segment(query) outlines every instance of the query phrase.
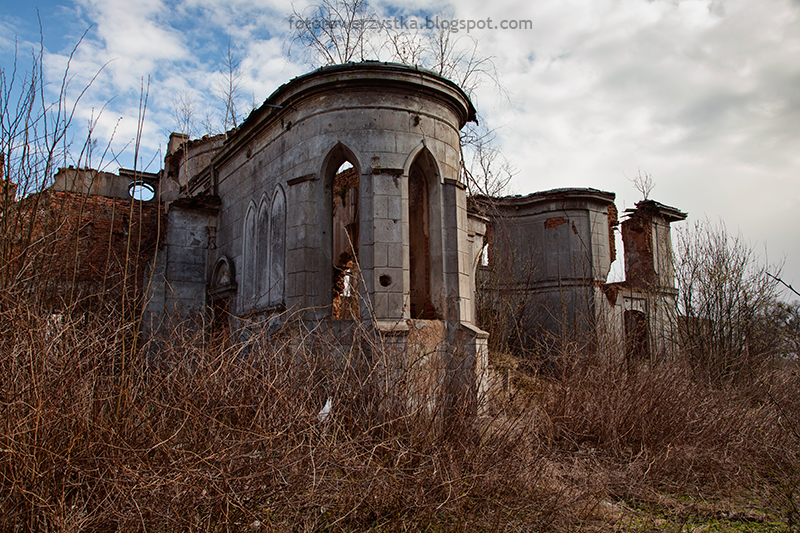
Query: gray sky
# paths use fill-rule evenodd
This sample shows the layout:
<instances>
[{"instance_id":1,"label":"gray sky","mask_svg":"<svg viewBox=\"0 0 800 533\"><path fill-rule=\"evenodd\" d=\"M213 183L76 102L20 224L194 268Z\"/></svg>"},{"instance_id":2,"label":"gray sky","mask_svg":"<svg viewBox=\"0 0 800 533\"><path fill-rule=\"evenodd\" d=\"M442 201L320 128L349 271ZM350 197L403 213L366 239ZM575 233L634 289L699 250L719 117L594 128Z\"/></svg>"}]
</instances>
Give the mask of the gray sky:
<instances>
[{"instance_id":1,"label":"gray sky","mask_svg":"<svg viewBox=\"0 0 800 533\"><path fill-rule=\"evenodd\" d=\"M800 287L800 18L800 2L793 0L542 0L531 2L460 0L457 6L424 2L384 2L372 4L381 16L427 17L443 11L458 20L531 21L530 30L478 29L451 34L465 45L477 39L481 55L492 57L504 92L488 82L476 90L473 98L483 121L495 131L504 155L518 171L509 192L522 194L557 187L593 187L616 192L620 211L642 198L629 181L640 171L651 174L656 185L650 197L688 212L691 219L723 220L731 232L739 232L772 262L785 261L784 280ZM42 1L38 4L45 36L47 74L52 82L60 81L70 48L87 28L91 28L70 66L76 88L87 82L102 65L108 63L79 108L79 129L105 105L94 135L104 145L110 137L118 159L93 157L92 166L132 166L133 150L127 145L135 137L140 90L149 78L149 98L139 165L159 170L168 132L177 128L170 109L178 94L189 95L195 104L196 119L218 120L210 111L219 106L213 95L229 34L241 58L243 107L259 104L282 83L310 69L297 48L289 59L285 54L291 4L268 0L141 0ZM39 39L35 6L5 5L0 8L0 61L9 70L15 38L24 52ZM305 4L294 2L300 12Z\"/></svg>"}]
</instances>

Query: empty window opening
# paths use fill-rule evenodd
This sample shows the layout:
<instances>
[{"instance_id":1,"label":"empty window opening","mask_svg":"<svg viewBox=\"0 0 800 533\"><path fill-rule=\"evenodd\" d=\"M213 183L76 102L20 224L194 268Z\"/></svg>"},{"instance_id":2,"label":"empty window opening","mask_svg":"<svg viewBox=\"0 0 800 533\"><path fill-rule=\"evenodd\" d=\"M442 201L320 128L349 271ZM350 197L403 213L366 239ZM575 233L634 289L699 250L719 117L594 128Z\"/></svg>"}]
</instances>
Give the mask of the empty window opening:
<instances>
[{"instance_id":1,"label":"empty window opening","mask_svg":"<svg viewBox=\"0 0 800 533\"><path fill-rule=\"evenodd\" d=\"M490 267L490 260L489 243L488 239L485 239L479 255L479 266L484 267Z\"/></svg>"},{"instance_id":2,"label":"empty window opening","mask_svg":"<svg viewBox=\"0 0 800 533\"><path fill-rule=\"evenodd\" d=\"M431 271L430 248L429 202L428 188L425 174L419 162L415 161L412 165L409 174L409 248L410 270L410 314L413 319L436 319L436 310L431 301Z\"/></svg>"},{"instance_id":3,"label":"empty window opening","mask_svg":"<svg viewBox=\"0 0 800 533\"><path fill-rule=\"evenodd\" d=\"M270 203L268 198L263 196L258 214L256 237L255 241L256 271L257 282L255 303L259 307L265 307L269 302L270 279L269 278L269 252L270 230Z\"/></svg>"},{"instance_id":4,"label":"empty window opening","mask_svg":"<svg viewBox=\"0 0 800 533\"><path fill-rule=\"evenodd\" d=\"M358 172L351 162L345 161L339 167L333 179L332 217L333 263L333 294L332 317L339 319L355 319L359 317L358 284L359 208L359 190L360 180Z\"/></svg>"},{"instance_id":5,"label":"empty window opening","mask_svg":"<svg viewBox=\"0 0 800 533\"><path fill-rule=\"evenodd\" d=\"M254 305L254 299L258 293L257 280L256 249L257 251L257 225L258 211L254 203L250 203L245 220L243 251L243 267L244 274L242 278L244 282L244 286L242 295L248 302L250 306Z\"/></svg>"},{"instance_id":6,"label":"empty window opening","mask_svg":"<svg viewBox=\"0 0 800 533\"><path fill-rule=\"evenodd\" d=\"M153 200L155 196L155 190L154 186L144 181L132 181L128 187L128 194L134 199L146 202Z\"/></svg>"},{"instance_id":7,"label":"empty window opening","mask_svg":"<svg viewBox=\"0 0 800 533\"><path fill-rule=\"evenodd\" d=\"M624 315L625 343L626 349L626 356L629 362L647 360L649 357L648 328L647 323L647 317L644 312L636 310L625 310Z\"/></svg>"}]
</instances>

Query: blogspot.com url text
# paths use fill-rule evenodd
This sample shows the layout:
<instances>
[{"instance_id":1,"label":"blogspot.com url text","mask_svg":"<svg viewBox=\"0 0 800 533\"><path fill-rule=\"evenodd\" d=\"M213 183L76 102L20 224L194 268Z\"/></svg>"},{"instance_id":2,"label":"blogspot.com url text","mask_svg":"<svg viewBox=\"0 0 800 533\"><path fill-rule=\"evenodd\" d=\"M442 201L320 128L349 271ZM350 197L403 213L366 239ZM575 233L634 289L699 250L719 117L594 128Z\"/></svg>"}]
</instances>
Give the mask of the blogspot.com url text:
<instances>
[{"instance_id":1,"label":"blogspot.com url text","mask_svg":"<svg viewBox=\"0 0 800 533\"><path fill-rule=\"evenodd\" d=\"M436 30L448 31L452 33L464 32L468 33L478 30L533 30L532 20L494 20L490 17L483 19L451 19L425 16L425 19L414 17L374 18L355 19L350 25L354 30L362 29L380 31L413 31ZM304 18L292 15L288 20L291 30L306 28L310 30L333 29L345 25L340 20L311 17Z\"/></svg>"}]
</instances>

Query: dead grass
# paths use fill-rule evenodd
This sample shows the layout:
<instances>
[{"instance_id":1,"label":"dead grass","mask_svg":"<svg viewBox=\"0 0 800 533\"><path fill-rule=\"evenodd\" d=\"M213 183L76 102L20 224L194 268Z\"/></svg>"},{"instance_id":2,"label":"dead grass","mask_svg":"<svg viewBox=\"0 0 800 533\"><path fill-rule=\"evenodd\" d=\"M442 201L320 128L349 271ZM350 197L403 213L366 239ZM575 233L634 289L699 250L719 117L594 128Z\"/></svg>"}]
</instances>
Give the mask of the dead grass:
<instances>
[{"instance_id":1,"label":"dead grass","mask_svg":"<svg viewBox=\"0 0 800 533\"><path fill-rule=\"evenodd\" d=\"M652 530L657 516L670 526L702 517L743 516L797 528L799 378L790 372L774 371L748 388L711 387L693 381L679 366L644 369L629 375L620 369L585 363L566 368L560 380L531 379L532 389L508 400L496 399L480 417L444 419L423 409L415 411L374 384L375 338L361 339L348 351L337 350L297 327L232 343L223 350L181 331L160 346L136 346L133 325L114 313L61 315L41 312L20 299L5 299L0 310L0 424L0 531L481 531ZM334 404L331 416L321 421L318 412L329 396Z\"/></svg>"}]
</instances>

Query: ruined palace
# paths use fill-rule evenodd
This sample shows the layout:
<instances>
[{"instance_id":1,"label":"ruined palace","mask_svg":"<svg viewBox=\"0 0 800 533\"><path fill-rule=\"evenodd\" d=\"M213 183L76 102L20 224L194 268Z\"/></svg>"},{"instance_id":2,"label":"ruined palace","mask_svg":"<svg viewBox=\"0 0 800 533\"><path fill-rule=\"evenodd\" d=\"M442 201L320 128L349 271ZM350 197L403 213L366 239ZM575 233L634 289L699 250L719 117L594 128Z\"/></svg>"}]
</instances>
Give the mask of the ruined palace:
<instances>
[{"instance_id":1,"label":"ruined palace","mask_svg":"<svg viewBox=\"0 0 800 533\"><path fill-rule=\"evenodd\" d=\"M441 371L457 377L474 396L487 365L487 337L478 318L479 301L483 320L504 320L507 346L531 355L589 338L593 347L610 339L623 339L628 356L644 357L667 352L675 300L671 261L670 223L686 218L682 212L650 200L639 203L622 224L627 280L607 284L610 265L615 259L614 232L618 224L613 193L590 189L561 189L516 197L468 199L465 185L460 180L460 129L476 115L468 96L455 84L427 70L396 64L363 62L321 68L282 85L236 129L225 134L194 139L175 132L170 138L162 172L105 174L87 169L61 169L48 194L85 199L89 215L104 197L149 207L129 210L127 217L144 217L138 235L149 240L139 283L144 294L144 330L153 338L182 326L238 332L299 322L336 335L357 324L391 336L397 346L407 346L424 331L417 361L438 353ZM113 227L116 215L103 206L111 228L96 233L123 238ZM83 215L74 222L80 229L97 222ZM102 268L95 265L87 275L103 278Z\"/></svg>"},{"instance_id":2,"label":"ruined palace","mask_svg":"<svg viewBox=\"0 0 800 533\"><path fill-rule=\"evenodd\" d=\"M564 188L518 196L498 198L477 197L472 199L473 206L489 218L488 245L478 269L481 322L492 322L492 331L503 338L495 340L530 357L547 358L563 353L601 350L632 362L664 359L675 354L676 295L670 224L686 219L685 213L651 200L644 200L625 212L623 222L619 224L614 193L588 188ZM615 232L620 225L625 252L624 260L625 281L607 283L612 264L617 258Z\"/></svg>"},{"instance_id":3,"label":"ruined palace","mask_svg":"<svg viewBox=\"0 0 800 533\"><path fill-rule=\"evenodd\" d=\"M320 331L341 331L356 323L365 322L403 344L402 339L425 329L427 351L440 354L439 368L468 377L471 389L486 366L486 333L476 327L473 278L475 258L483 242L483 225L468 222L466 188L459 180L460 151L459 131L476 113L466 94L452 82L424 70L393 64L370 62L322 68L279 87L237 130L222 136L193 140L175 134L171 137L160 184L160 198L167 208L167 229L161 252L154 261L147 297L146 327L152 332L173 328L176 322L221 322L233 330L300 319ZM441 356L441 344L458 347Z\"/></svg>"}]
</instances>

